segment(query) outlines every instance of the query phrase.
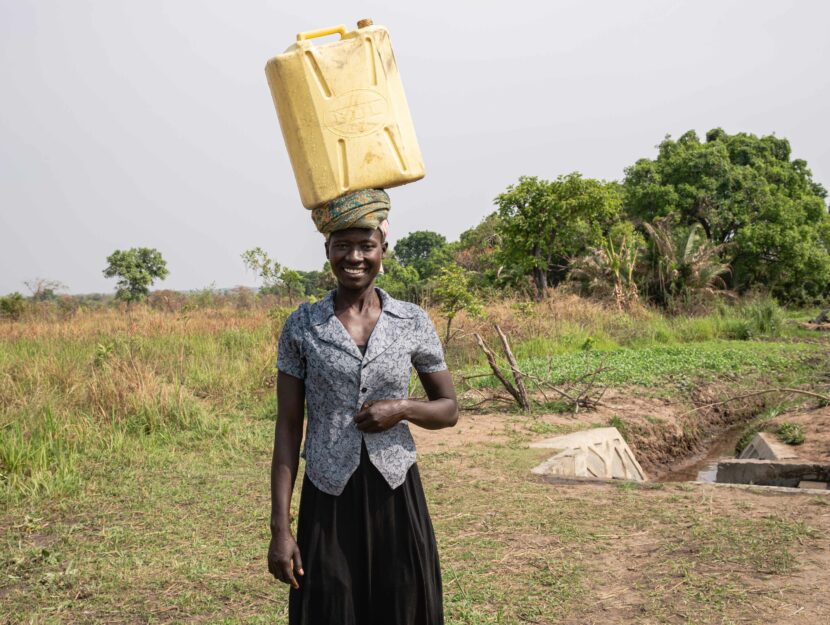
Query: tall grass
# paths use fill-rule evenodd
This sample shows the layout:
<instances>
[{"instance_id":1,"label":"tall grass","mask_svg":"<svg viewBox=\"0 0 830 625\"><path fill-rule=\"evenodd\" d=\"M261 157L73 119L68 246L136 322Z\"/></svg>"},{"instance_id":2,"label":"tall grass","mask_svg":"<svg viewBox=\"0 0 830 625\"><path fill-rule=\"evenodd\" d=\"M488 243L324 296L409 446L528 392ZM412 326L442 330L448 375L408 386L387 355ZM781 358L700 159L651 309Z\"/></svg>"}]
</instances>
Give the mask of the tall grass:
<instances>
[{"instance_id":1,"label":"tall grass","mask_svg":"<svg viewBox=\"0 0 830 625\"><path fill-rule=\"evenodd\" d=\"M110 310L84 314L73 320L37 321L0 325L0 497L46 493L78 486L83 465L103 454L115 454L134 442L185 445L190 441L213 437L220 441L227 432L229 423L242 417L272 418L276 327L265 311L253 311L207 310L185 316L137 308L128 318Z\"/></svg>"},{"instance_id":2,"label":"tall grass","mask_svg":"<svg viewBox=\"0 0 830 625\"><path fill-rule=\"evenodd\" d=\"M128 309L75 310L72 315L30 315L17 322L0 322L0 499L77 489L90 465L157 447L187 445L194 441L214 439L217 445L243 444L248 419L272 419L275 413L274 394L277 338L288 307L229 306L164 309L138 306ZM460 333L445 349L450 369L471 371L485 365L472 333L481 333L492 346L498 344L491 324L498 323L509 336L522 366L542 375L551 356L559 356L559 374L597 363L602 353L615 354L617 371L608 381L623 381L620 375L646 380L658 369L719 368L726 370L752 359L754 351L732 349L727 359L712 344L721 340L744 340L761 336L786 336L790 331L779 310L764 302L725 308L705 317L667 317L654 310L638 309L624 313L600 303L557 291L541 303L506 301L489 304L484 319L457 318ZM781 350L770 350L766 366L783 366ZM700 350L678 350L677 346L700 343ZM441 335L442 318L430 311Z\"/></svg>"}]
</instances>

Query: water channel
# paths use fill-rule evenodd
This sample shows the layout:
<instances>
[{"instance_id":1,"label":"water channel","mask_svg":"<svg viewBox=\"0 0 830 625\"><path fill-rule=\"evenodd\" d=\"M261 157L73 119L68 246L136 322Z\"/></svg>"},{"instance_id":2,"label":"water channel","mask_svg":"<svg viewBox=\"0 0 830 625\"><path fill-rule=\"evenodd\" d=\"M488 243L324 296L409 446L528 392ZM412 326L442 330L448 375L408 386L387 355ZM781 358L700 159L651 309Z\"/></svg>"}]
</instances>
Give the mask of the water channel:
<instances>
[{"instance_id":1,"label":"water channel","mask_svg":"<svg viewBox=\"0 0 830 625\"><path fill-rule=\"evenodd\" d=\"M746 426L745 422L726 430L710 441L705 452L684 461L662 476L656 481L665 482L696 481L715 482L718 461L727 458L735 458L735 447Z\"/></svg>"}]
</instances>

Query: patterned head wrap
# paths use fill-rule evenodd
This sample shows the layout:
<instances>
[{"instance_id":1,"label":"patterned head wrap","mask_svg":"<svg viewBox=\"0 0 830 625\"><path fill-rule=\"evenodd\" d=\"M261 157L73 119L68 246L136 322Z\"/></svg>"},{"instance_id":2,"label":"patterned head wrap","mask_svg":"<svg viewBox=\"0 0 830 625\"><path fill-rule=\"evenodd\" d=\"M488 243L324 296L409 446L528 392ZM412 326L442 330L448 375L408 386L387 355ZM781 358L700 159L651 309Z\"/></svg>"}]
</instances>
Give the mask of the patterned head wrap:
<instances>
[{"instance_id":1,"label":"patterned head wrap","mask_svg":"<svg viewBox=\"0 0 830 625\"><path fill-rule=\"evenodd\" d=\"M383 189L365 189L350 193L335 199L325 205L312 210L312 219L319 232L328 237L333 232L353 228L381 229L385 239L387 231L384 227L390 208L390 200L388 195Z\"/></svg>"}]
</instances>

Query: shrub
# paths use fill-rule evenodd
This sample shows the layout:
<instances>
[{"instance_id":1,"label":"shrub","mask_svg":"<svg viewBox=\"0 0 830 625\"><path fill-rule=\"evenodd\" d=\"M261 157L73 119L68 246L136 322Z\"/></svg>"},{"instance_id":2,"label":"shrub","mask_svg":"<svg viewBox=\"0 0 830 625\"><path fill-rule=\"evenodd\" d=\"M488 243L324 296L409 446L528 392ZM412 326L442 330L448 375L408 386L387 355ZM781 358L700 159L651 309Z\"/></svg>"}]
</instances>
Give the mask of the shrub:
<instances>
[{"instance_id":1,"label":"shrub","mask_svg":"<svg viewBox=\"0 0 830 625\"><path fill-rule=\"evenodd\" d=\"M24 310L25 305L23 296L19 292L15 292L4 297L0 297L0 318L6 318L16 320L20 318Z\"/></svg>"},{"instance_id":2,"label":"shrub","mask_svg":"<svg viewBox=\"0 0 830 625\"><path fill-rule=\"evenodd\" d=\"M743 306L742 313L742 317L748 322L751 333L755 336L765 336L776 337L780 335L784 318L784 314L778 303L774 298L767 296L750 302Z\"/></svg>"},{"instance_id":3,"label":"shrub","mask_svg":"<svg viewBox=\"0 0 830 625\"><path fill-rule=\"evenodd\" d=\"M778 427L776 433L781 441L790 445L799 445L805 442L806 437L802 426L791 422L783 422Z\"/></svg>"},{"instance_id":4,"label":"shrub","mask_svg":"<svg viewBox=\"0 0 830 625\"><path fill-rule=\"evenodd\" d=\"M752 334L749 322L743 319L724 319L720 325L722 338L734 340L749 340Z\"/></svg>"}]
</instances>

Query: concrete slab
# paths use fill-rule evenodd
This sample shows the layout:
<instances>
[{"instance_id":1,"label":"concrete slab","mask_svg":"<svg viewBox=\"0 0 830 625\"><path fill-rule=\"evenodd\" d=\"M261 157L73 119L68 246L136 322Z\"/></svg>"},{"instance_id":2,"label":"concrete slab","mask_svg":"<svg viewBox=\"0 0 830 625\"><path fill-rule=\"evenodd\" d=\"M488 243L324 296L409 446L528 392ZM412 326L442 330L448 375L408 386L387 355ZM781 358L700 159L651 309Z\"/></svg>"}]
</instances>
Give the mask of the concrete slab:
<instances>
[{"instance_id":1,"label":"concrete slab","mask_svg":"<svg viewBox=\"0 0 830 625\"><path fill-rule=\"evenodd\" d=\"M531 447L557 450L555 455L531 470L535 474L568 477L578 477L643 481L647 479L632 451L616 427L585 430L532 443Z\"/></svg>"},{"instance_id":2,"label":"concrete slab","mask_svg":"<svg viewBox=\"0 0 830 625\"><path fill-rule=\"evenodd\" d=\"M778 460L797 459L797 455L792 447L780 442L773 434L765 432L759 432L752 440L743 451L739 457L741 459Z\"/></svg>"},{"instance_id":3,"label":"concrete slab","mask_svg":"<svg viewBox=\"0 0 830 625\"><path fill-rule=\"evenodd\" d=\"M807 480L803 480L798 484L798 488L804 489L821 490L828 490L830 486L827 482L811 481Z\"/></svg>"},{"instance_id":4,"label":"concrete slab","mask_svg":"<svg viewBox=\"0 0 830 625\"><path fill-rule=\"evenodd\" d=\"M721 460L718 464L716 483L750 484L772 486L796 487L803 481L830 482L830 465L806 462L786 461L773 461L749 459Z\"/></svg>"}]
</instances>

